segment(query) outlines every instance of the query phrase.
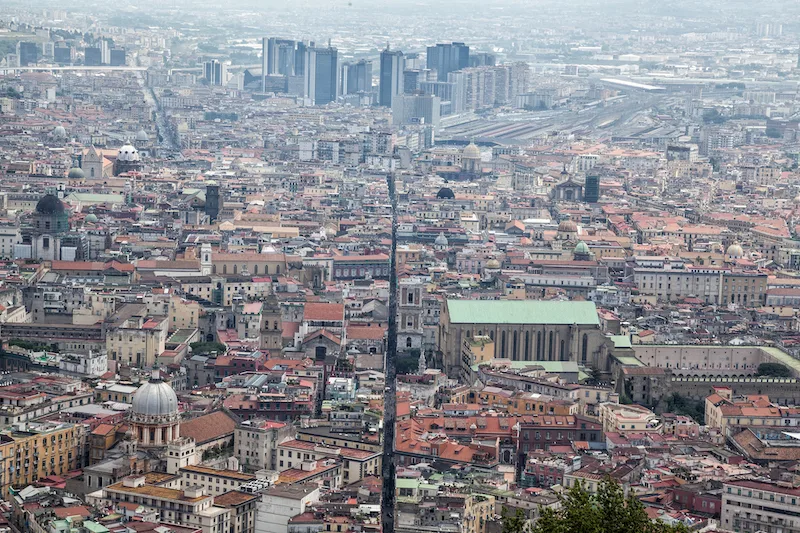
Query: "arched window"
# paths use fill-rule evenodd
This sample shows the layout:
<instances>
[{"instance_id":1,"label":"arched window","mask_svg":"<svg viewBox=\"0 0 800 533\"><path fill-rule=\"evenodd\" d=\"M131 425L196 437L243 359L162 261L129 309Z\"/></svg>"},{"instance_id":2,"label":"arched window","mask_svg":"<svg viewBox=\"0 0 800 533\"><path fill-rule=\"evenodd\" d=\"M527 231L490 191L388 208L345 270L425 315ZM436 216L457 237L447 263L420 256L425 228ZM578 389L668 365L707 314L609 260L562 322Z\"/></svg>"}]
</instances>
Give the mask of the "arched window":
<instances>
[{"instance_id":1,"label":"arched window","mask_svg":"<svg viewBox=\"0 0 800 533\"><path fill-rule=\"evenodd\" d=\"M407 337L406 340L406 346L407 348L411 348L412 346L412 339L411 337Z\"/></svg>"},{"instance_id":2,"label":"arched window","mask_svg":"<svg viewBox=\"0 0 800 533\"><path fill-rule=\"evenodd\" d=\"M554 360L554 334L551 330L549 333L548 342L548 360Z\"/></svg>"},{"instance_id":3,"label":"arched window","mask_svg":"<svg viewBox=\"0 0 800 533\"><path fill-rule=\"evenodd\" d=\"M227 265L223 265L223 274L227 274Z\"/></svg>"},{"instance_id":4,"label":"arched window","mask_svg":"<svg viewBox=\"0 0 800 533\"><path fill-rule=\"evenodd\" d=\"M585 364L588 358L588 334L584 334L583 336L582 345L582 362Z\"/></svg>"},{"instance_id":5,"label":"arched window","mask_svg":"<svg viewBox=\"0 0 800 533\"><path fill-rule=\"evenodd\" d=\"M212 273L215 274L217 273L217 269L216 265L213 265L212 268Z\"/></svg>"},{"instance_id":6,"label":"arched window","mask_svg":"<svg viewBox=\"0 0 800 533\"><path fill-rule=\"evenodd\" d=\"M526 360L531 360L530 353L530 333L526 331L525 334L524 356L525 361Z\"/></svg>"},{"instance_id":7,"label":"arched window","mask_svg":"<svg viewBox=\"0 0 800 533\"><path fill-rule=\"evenodd\" d=\"M237 266L235 263L233 266L233 274L237 274Z\"/></svg>"},{"instance_id":8,"label":"arched window","mask_svg":"<svg viewBox=\"0 0 800 533\"><path fill-rule=\"evenodd\" d=\"M502 330L501 335L501 358L505 358L506 356L506 332Z\"/></svg>"},{"instance_id":9,"label":"arched window","mask_svg":"<svg viewBox=\"0 0 800 533\"><path fill-rule=\"evenodd\" d=\"M513 333L513 340L511 358L515 360L518 360L518 334L516 330Z\"/></svg>"},{"instance_id":10,"label":"arched window","mask_svg":"<svg viewBox=\"0 0 800 533\"><path fill-rule=\"evenodd\" d=\"M560 343L559 358L562 362L566 360L565 344L565 340L561 338Z\"/></svg>"},{"instance_id":11,"label":"arched window","mask_svg":"<svg viewBox=\"0 0 800 533\"><path fill-rule=\"evenodd\" d=\"M267 263L264 267L264 274L267 275L269 274L269 266Z\"/></svg>"},{"instance_id":12,"label":"arched window","mask_svg":"<svg viewBox=\"0 0 800 533\"><path fill-rule=\"evenodd\" d=\"M494 341L494 331L490 331L489 334L490 339L493 341Z\"/></svg>"},{"instance_id":13,"label":"arched window","mask_svg":"<svg viewBox=\"0 0 800 533\"><path fill-rule=\"evenodd\" d=\"M258 265L256 264L253 269L253 274L256 275L258 274Z\"/></svg>"},{"instance_id":14,"label":"arched window","mask_svg":"<svg viewBox=\"0 0 800 533\"><path fill-rule=\"evenodd\" d=\"M536 335L536 345L535 360L542 360L542 334L540 330Z\"/></svg>"}]
</instances>

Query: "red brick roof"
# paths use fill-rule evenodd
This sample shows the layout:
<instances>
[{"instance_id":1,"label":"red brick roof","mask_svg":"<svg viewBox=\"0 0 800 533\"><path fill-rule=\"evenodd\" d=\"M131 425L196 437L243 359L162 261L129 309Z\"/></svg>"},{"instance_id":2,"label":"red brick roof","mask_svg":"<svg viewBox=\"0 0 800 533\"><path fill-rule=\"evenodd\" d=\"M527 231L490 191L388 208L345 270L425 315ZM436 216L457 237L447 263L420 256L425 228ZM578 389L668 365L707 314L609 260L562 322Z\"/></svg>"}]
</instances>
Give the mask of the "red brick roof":
<instances>
[{"instance_id":1,"label":"red brick roof","mask_svg":"<svg viewBox=\"0 0 800 533\"><path fill-rule=\"evenodd\" d=\"M304 309L304 319L307 320L334 321L344 321L344 305L335 303L306 303Z\"/></svg>"},{"instance_id":2,"label":"red brick roof","mask_svg":"<svg viewBox=\"0 0 800 533\"><path fill-rule=\"evenodd\" d=\"M193 438L198 445L221 438L234 432L236 426L236 422L226 411L216 411L211 413L198 417L182 423L180 429L181 436L191 438Z\"/></svg>"}]
</instances>

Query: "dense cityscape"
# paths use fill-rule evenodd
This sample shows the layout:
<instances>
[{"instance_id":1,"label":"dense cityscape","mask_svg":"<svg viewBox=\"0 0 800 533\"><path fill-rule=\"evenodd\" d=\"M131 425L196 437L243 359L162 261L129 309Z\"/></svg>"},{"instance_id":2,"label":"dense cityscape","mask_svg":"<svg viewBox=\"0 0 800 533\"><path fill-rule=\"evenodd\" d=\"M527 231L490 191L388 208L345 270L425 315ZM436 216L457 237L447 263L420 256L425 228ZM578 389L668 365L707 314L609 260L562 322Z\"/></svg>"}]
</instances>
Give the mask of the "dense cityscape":
<instances>
[{"instance_id":1,"label":"dense cityscape","mask_svg":"<svg viewBox=\"0 0 800 533\"><path fill-rule=\"evenodd\" d=\"M9 0L0 11L0 533L651 533L684 532L800 533L800 3L693 2L506 0L401 3L233 1L224 5L179 0L121 5Z\"/></svg>"}]
</instances>

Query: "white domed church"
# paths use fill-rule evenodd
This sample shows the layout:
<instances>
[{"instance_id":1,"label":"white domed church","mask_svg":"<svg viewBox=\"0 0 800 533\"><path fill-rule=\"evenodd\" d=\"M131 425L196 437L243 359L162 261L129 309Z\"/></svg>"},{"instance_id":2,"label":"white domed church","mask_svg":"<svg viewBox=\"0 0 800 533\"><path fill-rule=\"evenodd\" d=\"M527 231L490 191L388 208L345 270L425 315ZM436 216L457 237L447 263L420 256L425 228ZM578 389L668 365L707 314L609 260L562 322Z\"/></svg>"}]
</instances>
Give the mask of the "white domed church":
<instances>
[{"instance_id":1,"label":"white domed church","mask_svg":"<svg viewBox=\"0 0 800 533\"><path fill-rule=\"evenodd\" d=\"M134 395L128 417L131 437L136 443L136 447L144 451L150 451L165 459L167 472L176 473L179 468L200 462L194 440L180 436L181 417L177 396L171 385L162 379L158 370L154 370L150 380L139 387Z\"/></svg>"},{"instance_id":2,"label":"white domed church","mask_svg":"<svg viewBox=\"0 0 800 533\"><path fill-rule=\"evenodd\" d=\"M158 371L154 371L150 380L139 388L134 395L129 416L131 430L140 448L164 446L180 438L180 416L177 395L169 384L162 380Z\"/></svg>"}]
</instances>

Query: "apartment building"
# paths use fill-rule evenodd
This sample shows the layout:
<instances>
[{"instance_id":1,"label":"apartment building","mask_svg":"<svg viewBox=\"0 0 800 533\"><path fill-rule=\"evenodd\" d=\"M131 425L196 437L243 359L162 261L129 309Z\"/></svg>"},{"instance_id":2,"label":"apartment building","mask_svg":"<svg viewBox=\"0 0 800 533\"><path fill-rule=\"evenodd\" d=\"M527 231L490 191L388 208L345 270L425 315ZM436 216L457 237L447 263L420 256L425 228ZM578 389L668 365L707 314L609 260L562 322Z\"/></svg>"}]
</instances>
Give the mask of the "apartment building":
<instances>
[{"instance_id":1,"label":"apartment building","mask_svg":"<svg viewBox=\"0 0 800 533\"><path fill-rule=\"evenodd\" d=\"M722 500L721 525L724 529L739 532L800 533L800 489L764 482L745 480L727 481L723 485Z\"/></svg>"}]
</instances>

